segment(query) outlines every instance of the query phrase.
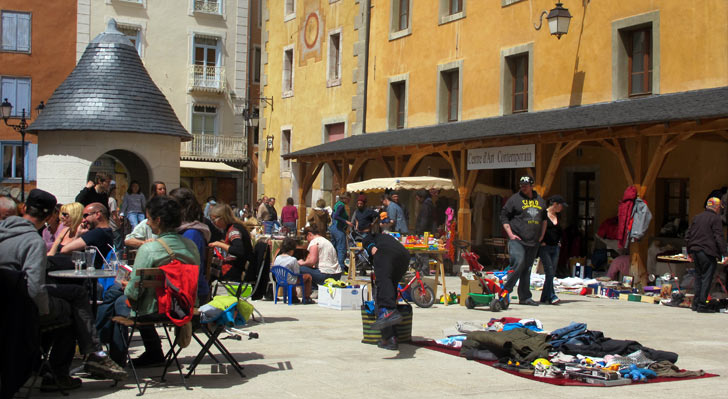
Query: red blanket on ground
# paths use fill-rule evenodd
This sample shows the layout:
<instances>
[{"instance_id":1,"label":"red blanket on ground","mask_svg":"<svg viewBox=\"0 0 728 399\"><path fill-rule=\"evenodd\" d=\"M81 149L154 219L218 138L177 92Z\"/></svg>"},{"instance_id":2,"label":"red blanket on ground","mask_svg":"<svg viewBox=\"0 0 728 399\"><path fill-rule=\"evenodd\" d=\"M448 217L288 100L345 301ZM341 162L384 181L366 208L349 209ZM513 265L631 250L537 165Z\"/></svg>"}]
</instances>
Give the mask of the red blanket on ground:
<instances>
[{"instance_id":1,"label":"red blanket on ground","mask_svg":"<svg viewBox=\"0 0 728 399\"><path fill-rule=\"evenodd\" d=\"M601 385L589 384L571 379L565 378L551 378L537 377L532 375L521 373L517 371L498 368L500 370L507 373L528 379L555 385L568 386L581 386L604 387ZM412 341L412 344L436 351L456 356L459 356L460 348L454 348L439 344L434 341L428 341ZM702 376L688 377L681 378L663 377L654 378L644 382L633 382L633 384L639 384L689 380L713 377L717 377L717 374L706 373ZM474 360L475 361L493 367L496 362L494 361Z\"/></svg>"}]
</instances>

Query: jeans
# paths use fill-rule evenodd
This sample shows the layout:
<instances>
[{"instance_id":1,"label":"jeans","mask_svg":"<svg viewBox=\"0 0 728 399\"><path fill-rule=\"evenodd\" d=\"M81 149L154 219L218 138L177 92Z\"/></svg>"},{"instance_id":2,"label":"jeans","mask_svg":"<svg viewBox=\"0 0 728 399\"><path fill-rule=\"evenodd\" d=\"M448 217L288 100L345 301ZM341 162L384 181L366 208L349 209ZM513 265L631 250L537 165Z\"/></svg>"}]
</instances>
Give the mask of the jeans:
<instances>
[{"instance_id":1,"label":"jeans","mask_svg":"<svg viewBox=\"0 0 728 399\"><path fill-rule=\"evenodd\" d=\"M332 239L332 243L335 248L337 252L337 256L338 260L340 266L344 272L348 271L345 262L347 255L346 234L341 230L336 227L336 221L329 227L329 231Z\"/></svg>"},{"instance_id":2,"label":"jeans","mask_svg":"<svg viewBox=\"0 0 728 399\"><path fill-rule=\"evenodd\" d=\"M545 275L545 279L540 301L543 303L548 303L557 298L554 291L554 286L553 282L558 262L560 249L559 245L553 246L546 245L539 248L539 256L543 265Z\"/></svg>"},{"instance_id":3,"label":"jeans","mask_svg":"<svg viewBox=\"0 0 728 399\"><path fill-rule=\"evenodd\" d=\"M297 225L295 221L293 222L283 222L282 224L283 226L288 228L290 232L296 233L297 229Z\"/></svg>"},{"instance_id":4,"label":"jeans","mask_svg":"<svg viewBox=\"0 0 728 399\"><path fill-rule=\"evenodd\" d=\"M78 342L79 349L82 354L87 354L101 350L101 345L94 322L95 318L92 312L89 302L89 296L86 290L83 286L70 284L47 284L46 286L49 296L63 300L70 304L70 314L72 323Z\"/></svg>"},{"instance_id":5,"label":"jeans","mask_svg":"<svg viewBox=\"0 0 728 399\"><path fill-rule=\"evenodd\" d=\"M696 274L694 288L695 296L693 302L692 309L695 310L700 307L705 307L717 266L717 260L716 258L706 254L702 251L690 252L694 261Z\"/></svg>"},{"instance_id":6,"label":"jeans","mask_svg":"<svg viewBox=\"0 0 728 399\"><path fill-rule=\"evenodd\" d=\"M52 345L49 357L50 368L56 376L65 376L69 375L71 365L75 353L76 341L75 327L73 323L69 326L55 329L41 336L42 344L45 347ZM41 329L47 326L57 325L66 321L72 318L70 304L66 301L57 297L49 296L49 313L39 317L39 325Z\"/></svg>"},{"instance_id":7,"label":"jeans","mask_svg":"<svg viewBox=\"0 0 728 399\"><path fill-rule=\"evenodd\" d=\"M145 217L144 213L132 212L128 212L126 216L130 223L132 231L136 225L140 222L145 219Z\"/></svg>"},{"instance_id":8,"label":"jeans","mask_svg":"<svg viewBox=\"0 0 728 399\"><path fill-rule=\"evenodd\" d=\"M504 288L509 292L511 292L516 283L519 282L518 293L519 303L532 297L530 289L530 280L531 268L538 252L540 246L524 246L520 240L509 240L508 245L509 254L511 259L511 265L513 265L513 272L508 274Z\"/></svg>"},{"instance_id":9,"label":"jeans","mask_svg":"<svg viewBox=\"0 0 728 399\"><path fill-rule=\"evenodd\" d=\"M338 281L341 277L341 273L331 274L327 274L320 272L320 270L316 268L312 268L307 266L300 266L300 274L307 274L311 275L312 279L312 283L316 285L323 285L325 280L328 278L333 278Z\"/></svg>"}]
</instances>

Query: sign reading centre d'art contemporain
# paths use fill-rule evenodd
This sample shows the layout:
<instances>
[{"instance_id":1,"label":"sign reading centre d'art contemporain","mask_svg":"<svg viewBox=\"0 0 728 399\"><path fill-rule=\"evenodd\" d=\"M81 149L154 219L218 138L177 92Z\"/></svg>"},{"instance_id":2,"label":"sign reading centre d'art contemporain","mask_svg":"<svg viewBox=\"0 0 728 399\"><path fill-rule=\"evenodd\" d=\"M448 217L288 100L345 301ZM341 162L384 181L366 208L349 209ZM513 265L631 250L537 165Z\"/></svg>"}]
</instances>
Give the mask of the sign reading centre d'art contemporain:
<instances>
[{"instance_id":1,"label":"sign reading centre d'art contemporain","mask_svg":"<svg viewBox=\"0 0 728 399\"><path fill-rule=\"evenodd\" d=\"M535 144L524 145L473 149L468 150L467 159L467 170L484 169L493 169L516 168L533 167L535 164Z\"/></svg>"}]
</instances>

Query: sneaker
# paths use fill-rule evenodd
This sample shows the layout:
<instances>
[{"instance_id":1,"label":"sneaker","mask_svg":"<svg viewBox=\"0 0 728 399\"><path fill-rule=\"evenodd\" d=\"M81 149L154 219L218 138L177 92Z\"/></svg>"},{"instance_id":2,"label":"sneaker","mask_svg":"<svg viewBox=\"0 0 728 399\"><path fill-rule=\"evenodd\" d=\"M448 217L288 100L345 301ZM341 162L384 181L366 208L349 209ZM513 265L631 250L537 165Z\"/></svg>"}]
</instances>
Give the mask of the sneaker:
<instances>
[{"instance_id":1,"label":"sneaker","mask_svg":"<svg viewBox=\"0 0 728 399\"><path fill-rule=\"evenodd\" d=\"M529 298L530 299L523 300L519 300L519 305L520 305L539 306L538 302L534 301L533 299Z\"/></svg>"},{"instance_id":2,"label":"sneaker","mask_svg":"<svg viewBox=\"0 0 728 399\"><path fill-rule=\"evenodd\" d=\"M393 325L398 324L402 321L402 316L398 310L394 309L389 309L381 308L379 316L377 319L371 326L372 329L379 330Z\"/></svg>"},{"instance_id":3,"label":"sneaker","mask_svg":"<svg viewBox=\"0 0 728 399\"><path fill-rule=\"evenodd\" d=\"M118 381L126 379L127 374L123 369L107 356L100 356L92 352L88 357L84 366L84 370L94 375L100 375Z\"/></svg>"},{"instance_id":4,"label":"sneaker","mask_svg":"<svg viewBox=\"0 0 728 399\"><path fill-rule=\"evenodd\" d=\"M553 297L550 303L553 305L556 305L560 303L561 301L558 297L554 297L554 299Z\"/></svg>"},{"instance_id":5,"label":"sneaker","mask_svg":"<svg viewBox=\"0 0 728 399\"><path fill-rule=\"evenodd\" d=\"M145 352L137 358L132 360L133 368L143 368L163 366L165 363L165 359L164 355L160 354L153 355L147 352Z\"/></svg>"},{"instance_id":6,"label":"sneaker","mask_svg":"<svg viewBox=\"0 0 728 399\"><path fill-rule=\"evenodd\" d=\"M398 344L395 336L393 336L386 340L382 339L381 338L377 346L380 348L390 350L398 350Z\"/></svg>"},{"instance_id":7,"label":"sneaker","mask_svg":"<svg viewBox=\"0 0 728 399\"><path fill-rule=\"evenodd\" d=\"M716 313L716 310L712 308L705 306L698 306L696 310L697 313Z\"/></svg>"},{"instance_id":8,"label":"sneaker","mask_svg":"<svg viewBox=\"0 0 728 399\"><path fill-rule=\"evenodd\" d=\"M66 391L76 389L81 387L82 383L81 378L74 378L67 375L62 375L54 378L53 376L47 375L43 376L40 388L41 392L49 392Z\"/></svg>"}]
</instances>

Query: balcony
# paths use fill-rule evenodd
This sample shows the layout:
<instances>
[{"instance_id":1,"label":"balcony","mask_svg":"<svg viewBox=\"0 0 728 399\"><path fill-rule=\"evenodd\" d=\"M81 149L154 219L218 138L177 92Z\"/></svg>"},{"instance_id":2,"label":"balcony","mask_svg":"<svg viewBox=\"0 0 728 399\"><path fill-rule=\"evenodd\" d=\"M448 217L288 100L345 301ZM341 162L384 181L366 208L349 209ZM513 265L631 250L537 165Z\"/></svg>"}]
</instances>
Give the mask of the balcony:
<instances>
[{"instance_id":1,"label":"balcony","mask_svg":"<svg viewBox=\"0 0 728 399\"><path fill-rule=\"evenodd\" d=\"M221 15L222 13L221 1L217 0L194 0L194 11L208 14Z\"/></svg>"},{"instance_id":2,"label":"balcony","mask_svg":"<svg viewBox=\"0 0 728 399\"><path fill-rule=\"evenodd\" d=\"M194 140L187 142L181 142L181 148L180 155L183 160L233 162L243 162L247 156L244 136L225 136L205 134L192 134Z\"/></svg>"},{"instance_id":3,"label":"balcony","mask_svg":"<svg viewBox=\"0 0 728 399\"><path fill-rule=\"evenodd\" d=\"M189 70L188 90L191 91L218 92L223 92L225 89L225 68L220 66L190 65Z\"/></svg>"}]
</instances>

